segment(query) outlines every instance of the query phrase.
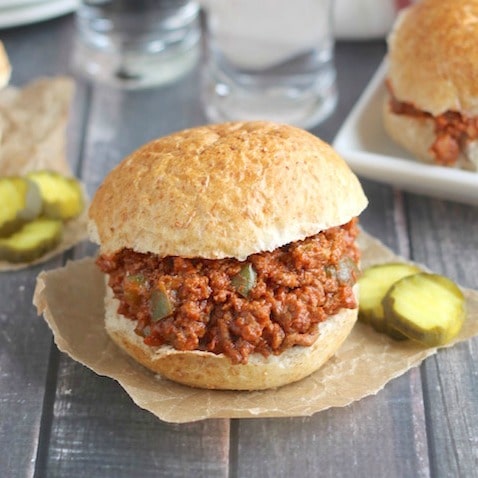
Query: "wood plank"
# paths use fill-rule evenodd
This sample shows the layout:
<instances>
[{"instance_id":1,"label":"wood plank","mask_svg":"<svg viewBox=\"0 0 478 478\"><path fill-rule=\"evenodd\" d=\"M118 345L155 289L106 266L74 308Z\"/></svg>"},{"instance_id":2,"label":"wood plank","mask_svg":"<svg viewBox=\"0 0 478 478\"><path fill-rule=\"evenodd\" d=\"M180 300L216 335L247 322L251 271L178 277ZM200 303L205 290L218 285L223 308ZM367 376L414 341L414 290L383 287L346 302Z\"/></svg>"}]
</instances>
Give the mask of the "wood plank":
<instances>
[{"instance_id":1,"label":"wood plank","mask_svg":"<svg viewBox=\"0 0 478 478\"><path fill-rule=\"evenodd\" d=\"M0 341L0 389L2 393L0 404L0 449L5 451L0 458L0 476L17 477L33 476L43 404L51 343L51 336L45 323L37 317L30 302L35 279L30 270L21 272L0 274L0 322L1 326ZM33 270L40 271L40 266ZM16 444L12 448L12 441Z\"/></svg>"},{"instance_id":2,"label":"wood plank","mask_svg":"<svg viewBox=\"0 0 478 478\"><path fill-rule=\"evenodd\" d=\"M49 405L49 396L45 385L55 381L54 358L51 351L52 340L50 332L43 319L37 317L31 302L37 273L44 269L56 267L62 264L61 255L45 264L17 272L0 273L0 319L1 323L0 346L0 389L2 393L0 404L0 448L3 452L0 458L0 477L23 477L34 476L41 430L44 425L43 413ZM64 29L64 21L52 21L48 30L38 25L28 29L28 36L23 28L2 31L2 39L5 43L13 66L12 83L17 86L25 84L40 76L52 75L67 71L67 51L59 49L59 45L68 44L69 34ZM77 141L72 133L75 121L81 121L81 108L78 116L73 119L69 135L68 158L74 168L77 160ZM79 93L77 107L82 104ZM34 44L39 48L31 48Z\"/></svg>"},{"instance_id":3,"label":"wood plank","mask_svg":"<svg viewBox=\"0 0 478 478\"><path fill-rule=\"evenodd\" d=\"M423 366L425 403L427 410L427 425L429 432L431 471L434 476L468 476L476 472L478 460L478 389L478 337L466 343L460 344L450 349L440 351L436 356L427 360ZM450 202L428 199L418 196L409 196L408 201L413 257L437 272L445 274L465 286L478 289L478 209Z\"/></svg>"},{"instance_id":4,"label":"wood plank","mask_svg":"<svg viewBox=\"0 0 478 478\"><path fill-rule=\"evenodd\" d=\"M265 477L290 476L329 476L337 477L404 476L429 477L426 441L422 417L413 413L413 408L417 405L416 394L420 395L420 382L418 372L413 373L394 381L375 397L366 398L345 408L325 411L311 417L274 420L255 420L238 422L238 477L258 476Z\"/></svg>"},{"instance_id":5,"label":"wood plank","mask_svg":"<svg viewBox=\"0 0 478 478\"><path fill-rule=\"evenodd\" d=\"M42 476L87 478L95 476L120 478L133 476L152 477L173 477L196 476L227 477L229 446L229 420L210 420L187 424L169 424L161 421L148 412L137 407L119 385L112 380L98 376L84 367L62 355L60 361L58 387L55 400L54 415L47 466Z\"/></svg>"},{"instance_id":6,"label":"wood plank","mask_svg":"<svg viewBox=\"0 0 478 478\"><path fill-rule=\"evenodd\" d=\"M69 74L69 63L71 39L71 30L73 26L73 17L64 17L49 21L48 24L41 23L9 29L3 29L1 37L9 56L12 67L12 74L10 84L18 86L23 85L42 76L52 76L60 74Z\"/></svg>"}]
</instances>

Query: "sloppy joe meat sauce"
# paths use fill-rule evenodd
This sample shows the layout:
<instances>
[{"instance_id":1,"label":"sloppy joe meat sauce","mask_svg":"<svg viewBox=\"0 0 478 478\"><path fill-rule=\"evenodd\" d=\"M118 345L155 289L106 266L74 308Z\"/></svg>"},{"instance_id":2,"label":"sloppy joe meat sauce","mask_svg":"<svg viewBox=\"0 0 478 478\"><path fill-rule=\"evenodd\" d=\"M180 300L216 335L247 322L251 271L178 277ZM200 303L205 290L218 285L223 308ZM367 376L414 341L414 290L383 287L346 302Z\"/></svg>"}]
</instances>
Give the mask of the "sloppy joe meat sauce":
<instances>
[{"instance_id":1,"label":"sloppy joe meat sauce","mask_svg":"<svg viewBox=\"0 0 478 478\"><path fill-rule=\"evenodd\" d=\"M318 337L318 324L343 308L353 308L357 306L352 288L357 279L359 254L355 241L358 222L354 219L345 225L331 228L307 239L286 245L273 251L254 254L246 259L256 273L254 284L247 294L242 295L236 289L233 281L245 263L231 258L212 260L196 258L160 257L151 253L142 254L126 248L112 255L102 255L96 260L100 269L109 275L109 284L120 304L117 312L136 322L135 332L142 336L146 344L153 346L168 344L179 350L200 350L225 354L235 363L246 363L251 352L264 355L277 354L295 345L310 346ZM167 315L157 320L153 317L151 302L154 290L160 290L167 295L169 309Z\"/></svg>"},{"instance_id":2,"label":"sloppy joe meat sauce","mask_svg":"<svg viewBox=\"0 0 478 478\"><path fill-rule=\"evenodd\" d=\"M459 158L460 154L469 142L478 139L478 117L467 117L456 111L446 111L445 113L435 116L427 112L416 108L413 104L399 101L395 97L389 83L386 84L391 95L391 110L398 115L406 115L419 118L427 118L434 121L436 137L430 149L438 165L451 166L455 165Z\"/></svg>"}]
</instances>

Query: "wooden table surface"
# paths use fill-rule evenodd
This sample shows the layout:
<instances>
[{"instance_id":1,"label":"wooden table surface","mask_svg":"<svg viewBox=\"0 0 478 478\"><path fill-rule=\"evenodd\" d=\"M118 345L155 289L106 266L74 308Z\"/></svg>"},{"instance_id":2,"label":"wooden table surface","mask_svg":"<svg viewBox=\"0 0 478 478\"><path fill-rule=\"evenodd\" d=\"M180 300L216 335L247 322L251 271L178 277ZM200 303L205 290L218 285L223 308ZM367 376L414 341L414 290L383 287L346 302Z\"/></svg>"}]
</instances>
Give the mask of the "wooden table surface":
<instances>
[{"instance_id":1,"label":"wooden table surface","mask_svg":"<svg viewBox=\"0 0 478 478\"><path fill-rule=\"evenodd\" d=\"M344 408L332 409L310 417L277 419L216 419L186 424L168 424L136 406L116 382L99 376L58 351L45 321L37 316L31 301L37 273L61 266L66 260L94 254L95 248L85 243L48 263L15 273L0 273L0 477L280 477L478 477L478 338L443 351L388 384L381 392ZM148 140L176 130L206 122L199 100L198 70L190 75L173 85L151 90L125 92L87 83L79 79L68 132L68 158L75 173L85 182L92 195L105 175L125 155ZM465 287L478 288L478 208L407 193L374 182L362 180L371 204L361 218L363 227L398 252L456 280ZM74 28L72 14L52 21L0 31L13 63L12 83L20 86L42 75L71 74L70 57ZM339 42L336 49L340 99L335 115L312 131L330 142L386 52L383 40L359 42Z\"/></svg>"}]
</instances>

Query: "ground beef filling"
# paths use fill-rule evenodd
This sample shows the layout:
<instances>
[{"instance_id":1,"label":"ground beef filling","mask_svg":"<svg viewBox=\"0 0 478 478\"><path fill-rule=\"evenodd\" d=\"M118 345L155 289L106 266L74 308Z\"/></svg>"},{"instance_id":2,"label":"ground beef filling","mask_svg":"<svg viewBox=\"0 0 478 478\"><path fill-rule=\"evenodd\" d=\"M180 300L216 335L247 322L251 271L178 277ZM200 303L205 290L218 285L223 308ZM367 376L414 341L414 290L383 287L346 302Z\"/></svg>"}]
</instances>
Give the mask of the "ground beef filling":
<instances>
[{"instance_id":1,"label":"ground beef filling","mask_svg":"<svg viewBox=\"0 0 478 478\"><path fill-rule=\"evenodd\" d=\"M448 111L442 114L435 116L422 110L417 109L413 104L399 101L391 94L391 110L398 115L405 115L420 118L428 118L434 121L436 138L430 149L437 165L452 166L456 165L461 153L464 151L468 143L478 138L478 117L467 117L456 111Z\"/></svg>"},{"instance_id":2,"label":"ground beef filling","mask_svg":"<svg viewBox=\"0 0 478 478\"><path fill-rule=\"evenodd\" d=\"M357 226L355 219L347 224L329 229L305 240L289 244L273 251L250 255L244 263L233 259L210 260L173 257L162 258L152 254L141 254L125 248L114 255L102 255L96 260L101 270L109 275L109 284L120 303L118 312L136 322L136 332L143 337L146 344L153 346L168 344L179 350L200 350L225 354L235 363L246 363L251 352L264 355L277 354L295 345L311 345L318 337L318 324L343 308L353 308L357 306L352 290L357 278L359 254L356 244Z\"/></svg>"}]
</instances>

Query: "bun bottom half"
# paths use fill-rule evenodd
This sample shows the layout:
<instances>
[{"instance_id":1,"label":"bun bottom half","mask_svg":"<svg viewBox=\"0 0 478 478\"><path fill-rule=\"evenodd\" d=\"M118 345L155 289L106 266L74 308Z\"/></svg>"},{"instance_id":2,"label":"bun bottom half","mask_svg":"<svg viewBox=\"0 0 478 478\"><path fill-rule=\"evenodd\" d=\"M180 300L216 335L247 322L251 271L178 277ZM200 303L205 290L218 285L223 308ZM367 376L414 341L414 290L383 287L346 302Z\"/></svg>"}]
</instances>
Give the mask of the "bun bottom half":
<instances>
[{"instance_id":1,"label":"bun bottom half","mask_svg":"<svg viewBox=\"0 0 478 478\"><path fill-rule=\"evenodd\" d=\"M417 159L423 162L431 164L436 164L434 156L430 150L436 138L434 119L427 117L419 117L395 114L390 107L390 99L388 96L383 103L383 122L385 130L390 137L396 143L411 153ZM469 142L460 155L454 167L471 171L477 171L478 167L478 141L474 140Z\"/></svg>"},{"instance_id":2,"label":"bun bottom half","mask_svg":"<svg viewBox=\"0 0 478 478\"><path fill-rule=\"evenodd\" d=\"M200 351L179 351L169 346L152 347L144 344L143 339L134 332L135 325L133 321L117 313L118 303L108 286L105 301L105 327L108 334L115 343L136 361L152 371L170 380L186 385L199 388L229 390L259 390L278 387L300 380L319 369L338 349L350 333L357 319L357 309L344 309L319 325L319 335L314 344L308 347L296 346L288 349L279 355L272 355L266 358L259 354L252 354L247 364L233 364L227 356Z\"/></svg>"}]
</instances>

